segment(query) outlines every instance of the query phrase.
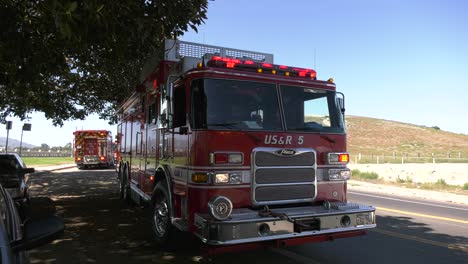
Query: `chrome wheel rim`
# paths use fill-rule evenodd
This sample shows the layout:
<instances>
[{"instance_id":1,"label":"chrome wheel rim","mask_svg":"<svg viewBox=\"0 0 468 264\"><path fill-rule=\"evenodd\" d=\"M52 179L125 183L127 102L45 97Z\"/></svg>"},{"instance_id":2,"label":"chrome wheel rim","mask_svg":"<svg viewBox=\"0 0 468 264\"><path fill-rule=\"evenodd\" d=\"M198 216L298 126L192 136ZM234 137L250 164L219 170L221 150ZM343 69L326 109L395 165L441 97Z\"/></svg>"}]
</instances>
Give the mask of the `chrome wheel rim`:
<instances>
[{"instance_id":1,"label":"chrome wheel rim","mask_svg":"<svg viewBox=\"0 0 468 264\"><path fill-rule=\"evenodd\" d=\"M169 212L168 205L165 199L162 200L157 202L156 203L154 209L153 220L155 228L156 233L159 237L163 237L166 234L167 230L168 223L169 217Z\"/></svg>"}]
</instances>

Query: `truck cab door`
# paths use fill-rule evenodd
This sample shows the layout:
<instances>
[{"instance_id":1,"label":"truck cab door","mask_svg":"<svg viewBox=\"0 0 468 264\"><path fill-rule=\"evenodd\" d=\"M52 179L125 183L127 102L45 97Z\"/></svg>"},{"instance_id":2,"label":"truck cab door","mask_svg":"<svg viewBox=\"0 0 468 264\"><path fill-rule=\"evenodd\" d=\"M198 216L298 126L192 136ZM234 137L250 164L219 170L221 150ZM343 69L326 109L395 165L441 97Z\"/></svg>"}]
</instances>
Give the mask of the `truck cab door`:
<instances>
[{"instance_id":1,"label":"truck cab door","mask_svg":"<svg viewBox=\"0 0 468 264\"><path fill-rule=\"evenodd\" d=\"M187 115L187 98L186 94L188 90L182 83L174 87L173 98L173 138L172 142L170 144L170 150L172 154L174 167L173 176L176 180L174 186L174 193L185 197L187 185L178 184L177 182L187 182L188 178L189 156L189 134L190 134ZM183 208L185 199L181 199ZM182 207L182 215L183 215L185 211Z\"/></svg>"}]
</instances>

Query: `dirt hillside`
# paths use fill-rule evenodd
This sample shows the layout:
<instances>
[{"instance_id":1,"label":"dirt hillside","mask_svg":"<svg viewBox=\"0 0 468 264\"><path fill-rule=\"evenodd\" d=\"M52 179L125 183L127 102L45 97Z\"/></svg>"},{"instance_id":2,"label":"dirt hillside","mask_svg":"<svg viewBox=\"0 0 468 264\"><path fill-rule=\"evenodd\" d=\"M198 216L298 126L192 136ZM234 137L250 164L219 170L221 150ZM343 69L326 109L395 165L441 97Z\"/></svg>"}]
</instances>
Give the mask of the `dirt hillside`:
<instances>
[{"instance_id":1,"label":"dirt hillside","mask_svg":"<svg viewBox=\"0 0 468 264\"><path fill-rule=\"evenodd\" d=\"M446 156L449 151L452 158L460 155L464 158L468 158L468 135L452 133L440 130L438 127L428 127L380 119L354 116L347 116L346 118L348 133L348 151L352 154L362 153L363 154L385 155L390 156L395 152L397 156L407 155L412 156L416 156L419 152L421 156L431 156L433 152L437 156Z\"/></svg>"}]
</instances>

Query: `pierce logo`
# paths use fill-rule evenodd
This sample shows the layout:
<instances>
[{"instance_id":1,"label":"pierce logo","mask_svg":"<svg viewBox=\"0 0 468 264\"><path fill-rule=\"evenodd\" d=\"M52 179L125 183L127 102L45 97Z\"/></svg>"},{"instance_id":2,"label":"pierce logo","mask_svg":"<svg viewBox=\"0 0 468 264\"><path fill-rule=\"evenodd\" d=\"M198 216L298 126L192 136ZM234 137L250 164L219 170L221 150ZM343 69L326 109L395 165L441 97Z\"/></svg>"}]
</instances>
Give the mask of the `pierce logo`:
<instances>
[{"instance_id":1,"label":"pierce logo","mask_svg":"<svg viewBox=\"0 0 468 264\"><path fill-rule=\"evenodd\" d=\"M277 153L284 156L291 156L296 154L296 151L291 149L281 149L283 150L279 150Z\"/></svg>"}]
</instances>

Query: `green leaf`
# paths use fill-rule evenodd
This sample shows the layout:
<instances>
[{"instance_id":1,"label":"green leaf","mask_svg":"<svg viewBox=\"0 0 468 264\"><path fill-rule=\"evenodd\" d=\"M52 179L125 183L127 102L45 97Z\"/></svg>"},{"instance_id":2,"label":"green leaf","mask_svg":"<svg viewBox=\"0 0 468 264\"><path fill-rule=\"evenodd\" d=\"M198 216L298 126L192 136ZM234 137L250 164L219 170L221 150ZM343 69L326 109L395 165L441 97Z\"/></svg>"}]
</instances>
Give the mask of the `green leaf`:
<instances>
[{"instance_id":1,"label":"green leaf","mask_svg":"<svg viewBox=\"0 0 468 264\"><path fill-rule=\"evenodd\" d=\"M101 7L100 5L96 11L98 13L102 12L101 11L104 7L104 5L101 5Z\"/></svg>"},{"instance_id":2,"label":"green leaf","mask_svg":"<svg viewBox=\"0 0 468 264\"><path fill-rule=\"evenodd\" d=\"M3 1L0 7L2 26L2 32L9 35L0 41L0 64L1 68L0 87L6 87L0 90L0 122L10 115L24 117L33 110L42 112L56 124L62 124L64 120L85 118L87 114L97 113L111 120L117 103L129 95L135 86L139 84L139 76L147 58L160 50L161 40L167 37L177 37L184 33L189 27L195 30L206 17L207 7L207 0L185 1L164 0L152 1L105 1L82 1L72 0L68 1L48 0L36 5L36 1Z\"/></svg>"},{"instance_id":3,"label":"green leaf","mask_svg":"<svg viewBox=\"0 0 468 264\"><path fill-rule=\"evenodd\" d=\"M72 2L69 9L70 12L74 12L77 8L78 5L77 2Z\"/></svg>"}]
</instances>

